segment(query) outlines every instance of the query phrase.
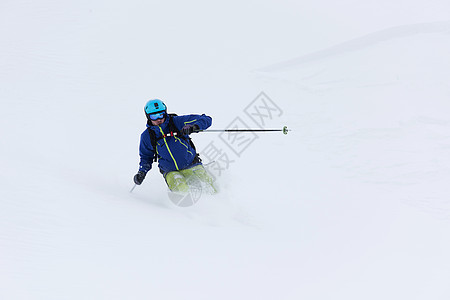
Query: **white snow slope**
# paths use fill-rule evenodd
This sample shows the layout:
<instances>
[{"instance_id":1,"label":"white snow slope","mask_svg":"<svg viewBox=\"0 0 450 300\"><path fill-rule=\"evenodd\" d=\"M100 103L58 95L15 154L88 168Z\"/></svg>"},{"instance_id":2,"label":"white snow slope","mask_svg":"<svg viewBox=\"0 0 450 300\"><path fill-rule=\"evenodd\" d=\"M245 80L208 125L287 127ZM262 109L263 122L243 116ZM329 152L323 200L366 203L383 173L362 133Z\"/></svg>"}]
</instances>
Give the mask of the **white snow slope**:
<instances>
[{"instance_id":1,"label":"white snow slope","mask_svg":"<svg viewBox=\"0 0 450 300\"><path fill-rule=\"evenodd\" d=\"M449 0L311 1L139 1L109 1L3 0L0 4L0 299L367 299L450 299L450 72L450 4ZM253 128L259 127L246 112L255 107L253 101L263 91L279 109L263 121L268 129L288 125L293 132L240 136L242 144L250 136L253 142L241 152L234 153L219 133L204 133L192 135L203 157L212 155L206 150L214 144L231 161L217 178L221 191L217 196L203 196L194 206L179 208L169 200L164 181L155 166L143 184L130 193L138 166L138 139L146 124L142 106L151 98L163 98L172 113L205 113L213 117L213 129L223 129L238 119Z\"/></svg>"}]
</instances>

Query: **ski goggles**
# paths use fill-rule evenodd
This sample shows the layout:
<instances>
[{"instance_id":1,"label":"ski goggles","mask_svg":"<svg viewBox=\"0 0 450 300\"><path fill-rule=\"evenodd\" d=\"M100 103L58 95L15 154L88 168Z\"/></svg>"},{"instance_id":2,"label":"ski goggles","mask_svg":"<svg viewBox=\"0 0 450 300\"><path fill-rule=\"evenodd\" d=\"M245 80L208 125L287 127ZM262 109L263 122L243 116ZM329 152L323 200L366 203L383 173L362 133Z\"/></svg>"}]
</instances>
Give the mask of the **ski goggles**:
<instances>
[{"instance_id":1,"label":"ski goggles","mask_svg":"<svg viewBox=\"0 0 450 300\"><path fill-rule=\"evenodd\" d=\"M158 113L150 114L148 115L150 119L154 121L160 119L164 118L165 116L165 112L162 112Z\"/></svg>"}]
</instances>

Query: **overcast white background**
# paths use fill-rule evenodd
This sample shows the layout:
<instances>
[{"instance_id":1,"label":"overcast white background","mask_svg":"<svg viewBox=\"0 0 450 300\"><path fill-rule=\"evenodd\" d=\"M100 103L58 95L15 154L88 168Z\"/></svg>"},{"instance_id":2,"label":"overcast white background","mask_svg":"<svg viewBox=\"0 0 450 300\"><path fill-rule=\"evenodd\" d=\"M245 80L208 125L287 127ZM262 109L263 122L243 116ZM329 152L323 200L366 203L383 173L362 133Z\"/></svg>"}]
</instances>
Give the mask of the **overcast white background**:
<instances>
[{"instance_id":1,"label":"overcast white background","mask_svg":"<svg viewBox=\"0 0 450 300\"><path fill-rule=\"evenodd\" d=\"M450 3L443 0L419 1L229 1L225 3L210 1L1 1L0 6L0 299L442 299L449 299L450 259L450 207L448 183L450 179ZM238 158L215 133L200 133L192 136L201 153L212 141L234 160L217 180L221 191L217 196L203 196L195 206L179 208L169 200L164 181L155 166L143 184L129 194L138 165L139 134L145 129L144 103L152 98L163 98L171 113L205 113L213 117L213 129L223 129L238 116L252 127L256 126L243 111L263 90L284 113L267 121L267 127L278 128L288 125L292 133L262 133Z\"/></svg>"}]
</instances>

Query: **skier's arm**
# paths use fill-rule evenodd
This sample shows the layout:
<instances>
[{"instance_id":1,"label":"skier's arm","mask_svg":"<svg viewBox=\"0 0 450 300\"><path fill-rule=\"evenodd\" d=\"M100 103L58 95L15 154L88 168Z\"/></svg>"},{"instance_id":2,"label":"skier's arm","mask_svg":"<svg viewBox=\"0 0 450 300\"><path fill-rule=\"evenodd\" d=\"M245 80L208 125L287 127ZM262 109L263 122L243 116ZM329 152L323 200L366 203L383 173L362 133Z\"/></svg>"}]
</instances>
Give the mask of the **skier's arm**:
<instances>
[{"instance_id":1,"label":"skier's arm","mask_svg":"<svg viewBox=\"0 0 450 300\"><path fill-rule=\"evenodd\" d=\"M178 116L174 118L174 124L175 124L177 128L182 129L184 126L189 125L196 125L198 126L198 130L204 130L210 127L212 123L212 119L211 117L204 114L200 115L197 115L194 114L190 115Z\"/></svg>"},{"instance_id":2,"label":"skier's arm","mask_svg":"<svg viewBox=\"0 0 450 300\"><path fill-rule=\"evenodd\" d=\"M139 171L146 173L152 168L152 165L154 156L154 152L148 132L144 132L141 136L139 151L140 158Z\"/></svg>"}]
</instances>

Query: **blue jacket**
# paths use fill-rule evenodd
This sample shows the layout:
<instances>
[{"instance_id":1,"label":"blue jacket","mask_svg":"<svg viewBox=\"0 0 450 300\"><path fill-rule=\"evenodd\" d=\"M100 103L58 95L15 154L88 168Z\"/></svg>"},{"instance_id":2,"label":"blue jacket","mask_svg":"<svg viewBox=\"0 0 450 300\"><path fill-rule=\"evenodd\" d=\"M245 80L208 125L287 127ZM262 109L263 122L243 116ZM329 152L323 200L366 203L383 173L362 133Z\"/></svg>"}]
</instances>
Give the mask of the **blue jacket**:
<instances>
[{"instance_id":1,"label":"blue jacket","mask_svg":"<svg viewBox=\"0 0 450 300\"><path fill-rule=\"evenodd\" d=\"M163 173L185 169L191 165L196 155L196 152L187 140L176 136L163 137L169 133L169 117L166 117L165 121L159 126L152 126L147 123L147 128L141 135L139 152L140 156L140 166L139 171L148 172L152 167L153 159L155 150L152 146L149 130L155 131L157 142L156 150L159 157L159 165L158 166ZM212 122L212 118L203 114L201 115L172 116L174 124L180 131L187 124L198 125L200 130L204 130L211 126Z\"/></svg>"}]
</instances>

